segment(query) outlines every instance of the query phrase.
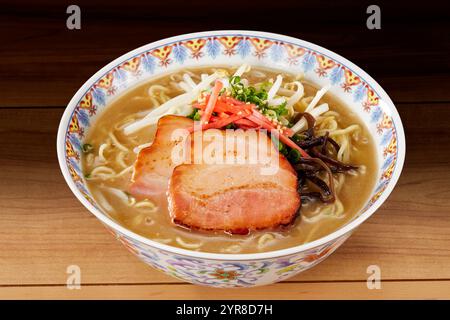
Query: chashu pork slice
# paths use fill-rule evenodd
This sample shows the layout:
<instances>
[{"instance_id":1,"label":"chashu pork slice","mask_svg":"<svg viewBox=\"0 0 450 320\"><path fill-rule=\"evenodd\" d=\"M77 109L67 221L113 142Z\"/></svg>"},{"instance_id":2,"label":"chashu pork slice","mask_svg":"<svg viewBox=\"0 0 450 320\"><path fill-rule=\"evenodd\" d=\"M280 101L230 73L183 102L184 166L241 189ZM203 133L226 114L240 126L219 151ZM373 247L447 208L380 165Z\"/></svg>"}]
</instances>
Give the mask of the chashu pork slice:
<instances>
[{"instance_id":1,"label":"chashu pork slice","mask_svg":"<svg viewBox=\"0 0 450 320\"><path fill-rule=\"evenodd\" d=\"M163 206L167 193L170 215L175 223L189 228L207 230L220 230L235 233L244 233L251 230L270 228L288 224L293 221L300 206L300 198L297 191L297 177L295 171L285 157L275 151L271 140L265 133L257 131L253 140L249 138L246 131L239 130L233 131L230 139L229 131L213 129L196 132L190 135L190 149L183 161L173 159L173 150L180 147L182 140L173 138L175 130L193 126L193 120L178 116L165 116L159 120L155 138L151 146L141 150L135 163L130 192L135 195L148 197ZM235 152L240 147L246 150L240 153ZM200 147L195 143L201 141Z\"/></svg>"},{"instance_id":2,"label":"chashu pork slice","mask_svg":"<svg viewBox=\"0 0 450 320\"><path fill-rule=\"evenodd\" d=\"M153 142L151 145L141 150L138 155L134 165L134 170L129 190L133 195L154 198L158 199L166 194L169 179L176 164L172 158L172 150L181 142L171 137L177 129L187 128L193 125L193 121L189 118L178 116L163 116L158 122L157 128Z\"/></svg>"},{"instance_id":3,"label":"chashu pork slice","mask_svg":"<svg viewBox=\"0 0 450 320\"><path fill-rule=\"evenodd\" d=\"M258 165L219 165L197 164L184 164L176 167L170 180L169 189L169 210L173 220L177 224L195 229L210 230L220 230L232 233L245 234L252 230L270 228L290 224L295 218L300 205L300 199L297 189L297 177L293 170L281 168L273 175L262 175Z\"/></svg>"}]
</instances>

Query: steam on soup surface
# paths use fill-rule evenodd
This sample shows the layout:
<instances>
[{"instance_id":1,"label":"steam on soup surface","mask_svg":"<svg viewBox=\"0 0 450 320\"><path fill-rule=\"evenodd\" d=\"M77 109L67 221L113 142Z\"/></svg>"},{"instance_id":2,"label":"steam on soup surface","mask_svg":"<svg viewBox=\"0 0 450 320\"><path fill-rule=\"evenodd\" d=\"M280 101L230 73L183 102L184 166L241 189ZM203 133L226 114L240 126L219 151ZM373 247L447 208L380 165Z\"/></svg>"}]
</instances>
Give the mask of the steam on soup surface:
<instances>
[{"instance_id":1,"label":"steam on soup surface","mask_svg":"<svg viewBox=\"0 0 450 320\"><path fill-rule=\"evenodd\" d=\"M155 79L131 89L110 104L96 121L88 133L84 146L83 167L88 186L93 196L107 214L128 229L155 241L192 250L221 253L256 253L286 248L316 240L336 230L351 220L365 204L373 188L377 170L375 148L371 137L362 121L339 101L321 89L297 76L270 70L241 66L238 70L234 67L214 68L210 67L186 69ZM148 170L148 158L157 163L151 169L158 170L165 165L155 160L155 152L164 152L164 147L150 146L154 142L158 120L176 125L178 121L189 124L191 120L178 117L186 117L206 122L201 131L210 128L233 130L267 128L271 134L278 130L281 142L276 145L280 152L280 160L285 162L286 176L293 172L299 193L292 194L292 184L284 187L280 181L286 177L274 177L275 181L252 186L244 190L223 192L221 204L228 220L219 216L209 219L207 229L195 209L187 209L180 214L169 211L165 195L171 197L172 206L190 206L200 200L202 213L210 216L208 200L185 197L179 204L178 193L185 192L191 180L200 179L203 169L180 168L172 168L179 178L179 186L168 191L162 184L164 199L146 190L146 184L138 186L145 192L133 192L133 180L140 175L146 177L147 172L133 172L137 170ZM249 194L260 195L269 184L272 189L267 195L278 193L277 200L282 198L284 190L291 190L274 207L282 207L287 200L298 197L299 201L292 201L283 218L279 216L276 209L260 208L265 220L253 212L249 228L241 228L247 219L242 219L248 212L234 214L238 205L248 210L258 205L244 199ZM218 226L231 221L239 226L239 231ZM140 151L141 163L145 154L147 167L135 166ZM231 176L238 171L233 168L224 175ZM250 169L234 179L242 179ZM250 115L241 115L245 108ZM211 185L222 190L222 185ZM174 177L168 177L175 186ZM218 229L209 227L215 223ZM234 209L226 210L232 204ZM179 115L174 117L165 114Z\"/></svg>"}]
</instances>

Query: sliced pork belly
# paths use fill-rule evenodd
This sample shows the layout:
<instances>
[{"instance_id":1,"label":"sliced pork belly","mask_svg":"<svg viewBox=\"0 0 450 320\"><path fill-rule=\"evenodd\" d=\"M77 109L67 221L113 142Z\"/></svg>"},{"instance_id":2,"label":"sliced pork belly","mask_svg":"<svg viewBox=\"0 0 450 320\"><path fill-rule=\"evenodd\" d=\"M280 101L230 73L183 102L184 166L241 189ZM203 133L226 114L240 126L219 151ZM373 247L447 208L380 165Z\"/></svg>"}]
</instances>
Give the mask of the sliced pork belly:
<instances>
[{"instance_id":1,"label":"sliced pork belly","mask_svg":"<svg viewBox=\"0 0 450 320\"><path fill-rule=\"evenodd\" d=\"M138 196L145 196L157 201L161 205L166 193L169 201L169 210L174 223L195 229L228 231L234 233L244 233L250 230L269 228L290 223L295 217L300 205L300 198L297 191L297 178L295 172L289 163L282 155L275 151L271 139L264 133L259 131L252 141L244 131L232 131L234 140L229 139L230 132L214 129L196 132L190 135L190 150L182 162L172 160L173 147L180 147L181 140L174 141L172 134L177 129L193 126L193 121L185 117L167 116L160 119L153 144L140 152L137 159L130 189L131 193ZM230 140L235 145L245 146L246 152L238 154L233 147L230 151L226 146ZM220 155L224 162L212 162L207 156L213 154ZM259 152L257 161L251 159L255 152ZM200 148L194 143L202 141ZM264 144L265 148L257 149ZM223 147L217 149L218 144Z\"/></svg>"},{"instance_id":2,"label":"sliced pork belly","mask_svg":"<svg viewBox=\"0 0 450 320\"><path fill-rule=\"evenodd\" d=\"M174 138L179 136L176 131L179 129L185 129L192 126L194 122L190 119L185 117L169 115L161 118L158 123L153 143L140 151L134 165L134 170L129 190L133 194L139 196L153 197L166 193L169 179L172 174L173 169L178 165L185 162L192 163L203 163L207 157L202 157L198 158L198 154L207 154L206 150L211 144L215 143L214 136L225 136L225 130L212 129L204 131L198 131L190 135L190 152L190 156L186 156L184 160L180 160L174 162L172 158L173 148L177 147L181 148L182 141ZM242 155L242 160L248 162L250 152L256 153L257 141L250 144L245 140L246 136L243 130L234 132L236 144L239 142L247 145L247 150ZM267 156L266 162L269 164L279 159L281 168L291 167L284 157L278 158L278 154L272 153ZM233 154L234 150L233 148L227 153L225 144L227 140L223 138L221 158L225 158L226 153L231 158L236 159L237 155ZM264 133L260 133L256 139L263 138L261 139L266 145L266 149L273 148L272 142ZM201 142L201 150L195 146L195 139Z\"/></svg>"},{"instance_id":3,"label":"sliced pork belly","mask_svg":"<svg viewBox=\"0 0 450 320\"><path fill-rule=\"evenodd\" d=\"M252 230L277 227L277 226L290 224L295 218L300 205L300 198L297 191L297 177L293 170L280 168L275 175L261 175L260 165L223 165L183 164L175 168L169 183L169 211L175 223L191 228L207 230L221 230L233 233L245 234Z\"/></svg>"},{"instance_id":4,"label":"sliced pork belly","mask_svg":"<svg viewBox=\"0 0 450 320\"><path fill-rule=\"evenodd\" d=\"M132 194L139 196L154 197L159 197L166 194L168 182L174 168L177 164L172 162L172 149L181 142L172 139L172 134L178 129L186 128L193 125L193 121L189 118L177 116L165 116L159 120L154 140L151 146L145 148L140 151L134 166L134 171L131 184L129 190Z\"/></svg>"}]
</instances>

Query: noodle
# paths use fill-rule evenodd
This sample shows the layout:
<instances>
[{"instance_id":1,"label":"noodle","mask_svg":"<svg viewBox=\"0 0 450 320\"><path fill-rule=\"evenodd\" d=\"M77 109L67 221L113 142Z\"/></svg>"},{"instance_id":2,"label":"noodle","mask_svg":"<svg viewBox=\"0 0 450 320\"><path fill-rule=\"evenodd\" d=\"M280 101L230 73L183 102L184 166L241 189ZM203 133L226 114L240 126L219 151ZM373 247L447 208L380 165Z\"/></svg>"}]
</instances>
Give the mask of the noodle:
<instances>
[{"instance_id":1,"label":"noodle","mask_svg":"<svg viewBox=\"0 0 450 320\"><path fill-rule=\"evenodd\" d=\"M176 242L182 246L183 247L189 249L196 249L200 248L203 244L202 242L194 243L189 243L185 242L182 238L178 237L176 237Z\"/></svg>"},{"instance_id":2,"label":"noodle","mask_svg":"<svg viewBox=\"0 0 450 320\"><path fill-rule=\"evenodd\" d=\"M359 130L360 130L360 126L356 124L352 125L347 127L348 128L332 131L330 133L331 136L339 135L343 135L354 132L354 131Z\"/></svg>"},{"instance_id":3,"label":"noodle","mask_svg":"<svg viewBox=\"0 0 450 320\"><path fill-rule=\"evenodd\" d=\"M322 115L325 116L334 116L332 117L339 118L340 116L340 114L338 112L331 110L328 111Z\"/></svg>"},{"instance_id":4,"label":"noodle","mask_svg":"<svg viewBox=\"0 0 450 320\"><path fill-rule=\"evenodd\" d=\"M139 145L133 149L133 152L137 154L143 149L152 145L152 142L147 142L149 143L146 143Z\"/></svg>"},{"instance_id":5,"label":"noodle","mask_svg":"<svg viewBox=\"0 0 450 320\"><path fill-rule=\"evenodd\" d=\"M130 166L124 169L120 172L116 174L114 170L109 167L105 166L99 166L95 168L91 171L91 173L85 178L88 180L96 180L97 178L103 180L108 180L120 177L132 171L134 166Z\"/></svg>"},{"instance_id":6,"label":"noodle","mask_svg":"<svg viewBox=\"0 0 450 320\"><path fill-rule=\"evenodd\" d=\"M272 242L275 238L275 236L274 235L270 233L267 233L263 235L258 239L258 248L261 249L265 247L268 243Z\"/></svg>"},{"instance_id":7,"label":"noodle","mask_svg":"<svg viewBox=\"0 0 450 320\"><path fill-rule=\"evenodd\" d=\"M101 162L105 163L107 162L106 158L104 154L105 149L108 147L109 147L109 143L106 143L102 144L99 148L99 158Z\"/></svg>"},{"instance_id":8,"label":"noodle","mask_svg":"<svg viewBox=\"0 0 450 320\"><path fill-rule=\"evenodd\" d=\"M327 132L331 132L338 129L338 124L334 116L329 116L325 117L319 117L317 120L317 126L319 130L317 130L317 134L319 135L323 135Z\"/></svg>"},{"instance_id":9,"label":"noodle","mask_svg":"<svg viewBox=\"0 0 450 320\"><path fill-rule=\"evenodd\" d=\"M178 82L182 80L182 75L178 73L172 73L174 74L170 74L169 77L170 80Z\"/></svg>"},{"instance_id":10,"label":"noodle","mask_svg":"<svg viewBox=\"0 0 450 320\"><path fill-rule=\"evenodd\" d=\"M333 216L337 218L342 218L344 211L344 207L342 203L339 199L336 199L336 200L333 206L334 207Z\"/></svg>"},{"instance_id":11,"label":"noodle","mask_svg":"<svg viewBox=\"0 0 450 320\"><path fill-rule=\"evenodd\" d=\"M242 247L239 245L231 245L226 248L222 250L222 252L229 253L238 253L242 251Z\"/></svg>"},{"instance_id":12,"label":"noodle","mask_svg":"<svg viewBox=\"0 0 450 320\"><path fill-rule=\"evenodd\" d=\"M98 166L91 171L91 175L99 175L103 174L108 175L115 175L115 171L109 167L105 166Z\"/></svg>"},{"instance_id":13,"label":"noodle","mask_svg":"<svg viewBox=\"0 0 450 320\"><path fill-rule=\"evenodd\" d=\"M256 78L265 78L266 76L266 74L265 73L258 70L251 70L250 73L250 75Z\"/></svg>"},{"instance_id":14,"label":"noodle","mask_svg":"<svg viewBox=\"0 0 450 320\"><path fill-rule=\"evenodd\" d=\"M138 202L133 206L136 208L146 208L151 210L149 211L156 212L157 210L157 206L152 202L148 200L145 200Z\"/></svg>"},{"instance_id":15,"label":"noodle","mask_svg":"<svg viewBox=\"0 0 450 320\"><path fill-rule=\"evenodd\" d=\"M124 162L124 158L127 154L127 153L122 151L122 152L117 153L116 157L115 159L118 164L123 168L126 168L130 166L128 165Z\"/></svg>"},{"instance_id":16,"label":"noodle","mask_svg":"<svg viewBox=\"0 0 450 320\"><path fill-rule=\"evenodd\" d=\"M168 244L172 242L172 239L165 239L155 238L151 240L164 244Z\"/></svg>"},{"instance_id":17,"label":"noodle","mask_svg":"<svg viewBox=\"0 0 450 320\"><path fill-rule=\"evenodd\" d=\"M111 213L115 212L114 208L111 205L106 199L101 192L96 192L95 195L95 197L97 201L103 209L110 213Z\"/></svg>"},{"instance_id":18,"label":"noodle","mask_svg":"<svg viewBox=\"0 0 450 320\"><path fill-rule=\"evenodd\" d=\"M129 201L128 195L124 194L126 193L116 188L108 187L103 187L103 189L107 191L111 194L112 194L118 198L123 202L128 205Z\"/></svg>"},{"instance_id":19,"label":"noodle","mask_svg":"<svg viewBox=\"0 0 450 320\"><path fill-rule=\"evenodd\" d=\"M342 162L346 162L346 158L347 160L349 157L348 152L349 154L348 144L349 144L347 136L343 136L342 139L341 145L337 155L337 159Z\"/></svg>"},{"instance_id":20,"label":"noodle","mask_svg":"<svg viewBox=\"0 0 450 320\"><path fill-rule=\"evenodd\" d=\"M86 162L88 166L92 166L94 164L95 158L94 154L90 153L86 156Z\"/></svg>"},{"instance_id":21,"label":"noodle","mask_svg":"<svg viewBox=\"0 0 450 320\"><path fill-rule=\"evenodd\" d=\"M120 131L121 130L128 124L134 121L135 119L134 117L128 116L122 121L118 123L114 126L114 130Z\"/></svg>"},{"instance_id":22,"label":"noodle","mask_svg":"<svg viewBox=\"0 0 450 320\"><path fill-rule=\"evenodd\" d=\"M127 152L129 151L128 148L127 148L119 142L115 136L112 132L109 132L109 136L111 139L114 146L123 151Z\"/></svg>"},{"instance_id":23,"label":"noodle","mask_svg":"<svg viewBox=\"0 0 450 320\"><path fill-rule=\"evenodd\" d=\"M170 89L161 85L153 84L155 85L150 86L148 90L148 94L152 103L153 107L157 107L166 102L171 99L170 98L167 94L170 90Z\"/></svg>"},{"instance_id":24,"label":"noodle","mask_svg":"<svg viewBox=\"0 0 450 320\"><path fill-rule=\"evenodd\" d=\"M309 96L301 99L299 105L300 105L298 110L296 109L297 111L302 112L304 112L309 104L310 104L314 97L310 96Z\"/></svg>"},{"instance_id":25,"label":"noodle","mask_svg":"<svg viewBox=\"0 0 450 320\"><path fill-rule=\"evenodd\" d=\"M153 108L155 108L160 106L160 102L154 97L150 97L150 98Z\"/></svg>"},{"instance_id":26,"label":"noodle","mask_svg":"<svg viewBox=\"0 0 450 320\"><path fill-rule=\"evenodd\" d=\"M124 169L120 172L113 177L115 178L120 177L127 173L131 172L133 170L133 166L130 166Z\"/></svg>"}]
</instances>

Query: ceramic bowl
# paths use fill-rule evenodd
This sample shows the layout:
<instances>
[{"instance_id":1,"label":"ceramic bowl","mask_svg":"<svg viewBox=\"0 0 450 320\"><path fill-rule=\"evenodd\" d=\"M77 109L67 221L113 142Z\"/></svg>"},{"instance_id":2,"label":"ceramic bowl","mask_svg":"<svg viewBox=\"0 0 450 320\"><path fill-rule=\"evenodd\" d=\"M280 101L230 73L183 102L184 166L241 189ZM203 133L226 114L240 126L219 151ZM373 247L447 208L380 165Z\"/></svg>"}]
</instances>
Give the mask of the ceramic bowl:
<instances>
[{"instance_id":1,"label":"ceramic bowl","mask_svg":"<svg viewBox=\"0 0 450 320\"><path fill-rule=\"evenodd\" d=\"M91 77L76 93L69 103L61 120L57 138L57 149L60 167L69 187L82 204L105 225L108 230L133 253L146 263L172 276L195 284L219 287L244 287L269 284L284 280L321 262L339 247L361 223L367 219L381 206L393 189L401 173L406 149L402 124L396 109L388 95L368 74L346 59L317 45L291 37L269 33L250 31L215 31L182 35L151 43L125 54L107 65ZM83 177L80 159L83 138L96 118L108 105L110 101L137 84L159 75L185 67L219 65L239 65L243 63L279 69L291 72L303 72L307 79L321 86L331 85L330 91L361 117L375 141L379 166L376 183L370 198L362 210L348 223L333 233L309 243L281 250L252 254L217 254L192 251L159 243L143 237L128 230L104 214L91 195Z\"/></svg>"}]
</instances>

